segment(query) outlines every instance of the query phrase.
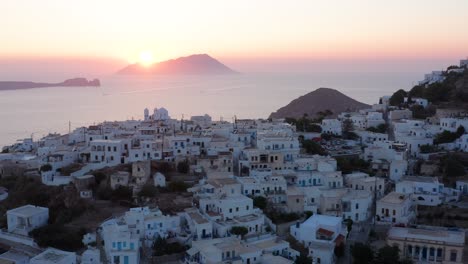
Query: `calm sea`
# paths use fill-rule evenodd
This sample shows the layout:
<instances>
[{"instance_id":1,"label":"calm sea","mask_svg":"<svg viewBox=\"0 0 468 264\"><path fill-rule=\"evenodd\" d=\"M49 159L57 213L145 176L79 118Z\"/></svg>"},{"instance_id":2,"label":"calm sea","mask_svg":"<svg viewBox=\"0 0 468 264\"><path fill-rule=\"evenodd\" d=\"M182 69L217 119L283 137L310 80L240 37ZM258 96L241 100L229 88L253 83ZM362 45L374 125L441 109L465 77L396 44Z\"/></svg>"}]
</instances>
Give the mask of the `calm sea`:
<instances>
[{"instance_id":1,"label":"calm sea","mask_svg":"<svg viewBox=\"0 0 468 264\"><path fill-rule=\"evenodd\" d=\"M242 74L231 76L212 76L206 77L196 76L176 77L172 76L142 77L113 76L101 78L102 88L48 88L8 91L0 92L0 146L11 144L18 139L32 136L36 139L50 132L68 133L70 121L72 129L82 126L107 121L142 118L144 108L165 107L173 118L188 118L192 115L210 114L214 120L231 120L235 114L238 118L266 118L273 111L287 104L294 99L320 87L334 88L359 101L370 104L376 102L380 96L390 94L400 88L408 89L423 75L420 73L316 73L312 74Z\"/></svg>"}]
</instances>

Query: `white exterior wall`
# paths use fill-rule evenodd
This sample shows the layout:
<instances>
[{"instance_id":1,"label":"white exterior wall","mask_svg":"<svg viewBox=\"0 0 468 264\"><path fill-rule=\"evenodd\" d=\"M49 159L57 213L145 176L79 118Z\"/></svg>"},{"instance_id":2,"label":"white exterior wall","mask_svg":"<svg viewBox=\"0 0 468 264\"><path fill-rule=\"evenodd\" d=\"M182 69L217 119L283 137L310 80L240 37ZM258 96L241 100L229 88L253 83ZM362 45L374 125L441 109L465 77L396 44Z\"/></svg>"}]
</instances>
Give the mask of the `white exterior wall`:
<instances>
[{"instance_id":1,"label":"white exterior wall","mask_svg":"<svg viewBox=\"0 0 468 264\"><path fill-rule=\"evenodd\" d=\"M13 209L7 211L7 220L8 232L12 232L22 234L27 236L29 232L37 228L47 225L49 217L49 210L48 208L30 205L27 205Z\"/></svg>"},{"instance_id":2,"label":"white exterior wall","mask_svg":"<svg viewBox=\"0 0 468 264\"><path fill-rule=\"evenodd\" d=\"M323 133L327 133L337 135L341 135L342 133L342 126L341 121L340 121L337 119L323 119L321 124L322 132Z\"/></svg>"}]
</instances>

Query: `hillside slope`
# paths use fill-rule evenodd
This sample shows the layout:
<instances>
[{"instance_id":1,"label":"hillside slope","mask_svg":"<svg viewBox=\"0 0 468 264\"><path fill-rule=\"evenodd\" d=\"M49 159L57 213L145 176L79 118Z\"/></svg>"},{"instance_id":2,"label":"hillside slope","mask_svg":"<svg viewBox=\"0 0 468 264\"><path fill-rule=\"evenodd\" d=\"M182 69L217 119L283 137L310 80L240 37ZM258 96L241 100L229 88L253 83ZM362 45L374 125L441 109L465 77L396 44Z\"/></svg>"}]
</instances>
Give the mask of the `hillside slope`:
<instances>
[{"instance_id":1,"label":"hillside slope","mask_svg":"<svg viewBox=\"0 0 468 264\"><path fill-rule=\"evenodd\" d=\"M334 89L326 88L320 88L296 99L292 101L287 105L270 114L270 118L284 118L289 117L298 118L306 114L310 117L316 117L318 112L329 110L333 112L333 116L336 116L340 113L346 111L354 111L371 107L369 105L359 102Z\"/></svg>"}]
</instances>

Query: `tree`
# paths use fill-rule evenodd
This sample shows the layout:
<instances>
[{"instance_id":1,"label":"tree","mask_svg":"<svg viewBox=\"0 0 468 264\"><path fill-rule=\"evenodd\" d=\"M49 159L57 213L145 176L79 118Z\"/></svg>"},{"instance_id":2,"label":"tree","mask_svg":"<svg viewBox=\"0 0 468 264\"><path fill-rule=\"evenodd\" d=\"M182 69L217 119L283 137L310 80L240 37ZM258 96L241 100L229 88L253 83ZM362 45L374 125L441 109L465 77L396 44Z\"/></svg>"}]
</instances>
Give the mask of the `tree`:
<instances>
[{"instance_id":1,"label":"tree","mask_svg":"<svg viewBox=\"0 0 468 264\"><path fill-rule=\"evenodd\" d=\"M189 164L187 160L183 160L185 161L180 161L177 165L177 171L180 173L187 174L189 172L189 168L190 168Z\"/></svg>"},{"instance_id":2,"label":"tree","mask_svg":"<svg viewBox=\"0 0 468 264\"><path fill-rule=\"evenodd\" d=\"M313 214L313 212L311 211L305 211L304 213L306 217L306 219L310 218Z\"/></svg>"},{"instance_id":3,"label":"tree","mask_svg":"<svg viewBox=\"0 0 468 264\"><path fill-rule=\"evenodd\" d=\"M446 158L444 162L444 168L445 176L450 177L456 177L465 175L465 168L463 164L455 158L450 156Z\"/></svg>"},{"instance_id":4,"label":"tree","mask_svg":"<svg viewBox=\"0 0 468 264\"><path fill-rule=\"evenodd\" d=\"M312 264L312 260L313 261L311 257L308 257L308 256L304 254L300 254L300 256L296 257L296 259L294 263L297 264Z\"/></svg>"},{"instance_id":5,"label":"tree","mask_svg":"<svg viewBox=\"0 0 468 264\"><path fill-rule=\"evenodd\" d=\"M302 144L302 146L305 150L307 154L315 155L316 154L321 155L325 155L328 153L322 147L320 144L311 140L304 140Z\"/></svg>"},{"instance_id":6,"label":"tree","mask_svg":"<svg viewBox=\"0 0 468 264\"><path fill-rule=\"evenodd\" d=\"M103 200L110 200L112 197L112 190L108 185L104 184L100 184L97 190L96 195L98 199Z\"/></svg>"},{"instance_id":7,"label":"tree","mask_svg":"<svg viewBox=\"0 0 468 264\"><path fill-rule=\"evenodd\" d=\"M230 231L230 233L238 236L241 236L242 239L248 232L248 229L246 227L242 226L233 226Z\"/></svg>"},{"instance_id":8,"label":"tree","mask_svg":"<svg viewBox=\"0 0 468 264\"><path fill-rule=\"evenodd\" d=\"M358 264L371 264L374 258L374 253L371 247L368 245L358 242L351 246L351 254L353 258L353 263Z\"/></svg>"},{"instance_id":9,"label":"tree","mask_svg":"<svg viewBox=\"0 0 468 264\"><path fill-rule=\"evenodd\" d=\"M188 187L189 187L188 185L181 181L173 181L168 184L168 190L172 192L186 192Z\"/></svg>"},{"instance_id":10,"label":"tree","mask_svg":"<svg viewBox=\"0 0 468 264\"><path fill-rule=\"evenodd\" d=\"M370 127L365 130L376 133L387 133L388 125L386 124L381 124L376 127Z\"/></svg>"},{"instance_id":11,"label":"tree","mask_svg":"<svg viewBox=\"0 0 468 264\"><path fill-rule=\"evenodd\" d=\"M335 256L339 258L344 256L345 252L345 247L344 243L340 243L339 245L335 246L334 251Z\"/></svg>"},{"instance_id":12,"label":"tree","mask_svg":"<svg viewBox=\"0 0 468 264\"><path fill-rule=\"evenodd\" d=\"M155 241L152 246L153 250L153 255L156 256L170 255L172 254L184 252L186 249L184 246L176 242L171 243L167 243L167 240L158 236L158 237Z\"/></svg>"},{"instance_id":13,"label":"tree","mask_svg":"<svg viewBox=\"0 0 468 264\"><path fill-rule=\"evenodd\" d=\"M465 135L465 128L463 126L459 126L457 129L456 133L458 137L458 138L462 136L464 133Z\"/></svg>"},{"instance_id":14,"label":"tree","mask_svg":"<svg viewBox=\"0 0 468 264\"><path fill-rule=\"evenodd\" d=\"M354 131L354 127L353 122L351 119L347 118L346 119L342 121L342 132L343 138L353 140L354 140L360 137L355 133L352 131Z\"/></svg>"},{"instance_id":15,"label":"tree","mask_svg":"<svg viewBox=\"0 0 468 264\"><path fill-rule=\"evenodd\" d=\"M348 118L347 118L342 121L342 131L346 133L346 132L350 132L354 131L354 126L352 120Z\"/></svg>"},{"instance_id":16,"label":"tree","mask_svg":"<svg viewBox=\"0 0 468 264\"><path fill-rule=\"evenodd\" d=\"M442 132L436 135L434 140L434 144L440 144L449 143L453 142L461 136L464 132L464 128L459 128L458 127L457 132L452 132L445 130ZM463 133L462 134L458 134L461 133Z\"/></svg>"},{"instance_id":17,"label":"tree","mask_svg":"<svg viewBox=\"0 0 468 264\"><path fill-rule=\"evenodd\" d=\"M151 184L145 184L141 189L138 194L139 197L146 197L150 198L155 197L158 192L158 188Z\"/></svg>"},{"instance_id":18,"label":"tree","mask_svg":"<svg viewBox=\"0 0 468 264\"><path fill-rule=\"evenodd\" d=\"M370 163L362 159L356 158L342 157L338 157L336 158L337 162L337 165L340 171L344 174L349 174L355 171L359 171L366 172L369 170Z\"/></svg>"},{"instance_id":19,"label":"tree","mask_svg":"<svg viewBox=\"0 0 468 264\"><path fill-rule=\"evenodd\" d=\"M420 97L424 98L424 93L425 87L422 85L417 85L413 87L408 94L408 98L409 97L413 98Z\"/></svg>"},{"instance_id":20,"label":"tree","mask_svg":"<svg viewBox=\"0 0 468 264\"><path fill-rule=\"evenodd\" d=\"M111 199L114 201L123 200L130 201L132 200L133 192L131 188L124 186L119 186L114 190L112 191L112 195Z\"/></svg>"},{"instance_id":21,"label":"tree","mask_svg":"<svg viewBox=\"0 0 468 264\"><path fill-rule=\"evenodd\" d=\"M348 231L347 236L348 237L352 229L353 224L353 220L351 219L346 219L347 233Z\"/></svg>"},{"instance_id":22,"label":"tree","mask_svg":"<svg viewBox=\"0 0 468 264\"><path fill-rule=\"evenodd\" d=\"M96 172L92 174L94 175L96 184L99 185L102 181L106 180L107 176L102 172Z\"/></svg>"},{"instance_id":23,"label":"tree","mask_svg":"<svg viewBox=\"0 0 468 264\"><path fill-rule=\"evenodd\" d=\"M259 196L257 196L253 198L253 205L256 207L261 208L259 209L264 210L267 206L267 199L265 197Z\"/></svg>"},{"instance_id":24,"label":"tree","mask_svg":"<svg viewBox=\"0 0 468 264\"><path fill-rule=\"evenodd\" d=\"M62 225L52 224L54 225L47 225L36 229L30 232L31 237L32 236L39 246L44 248L48 247L52 247L68 251L76 251L80 250L83 246L82 241L82 236L87 232L84 230L75 230L67 228Z\"/></svg>"},{"instance_id":25,"label":"tree","mask_svg":"<svg viewBox=\"0 0 468 264\"><path fill-rule=\"evenodd\" d=\"M389 100L389 104L393 106L398 106L402 104L403 104L405 96L406 98L407 96L407 92L402 89L400 89L391 96Z\"/></svg>"},{"instance_id":26,"label":"tree","mask_svg":"<svg viewBox=\"0 0 468 264\"><path fill-rule=\"evenodd\" d=\"M422 145L418 148L420 148L420 152L423 153L431 153L438 152L439 150L439 149L436 145L432 145L426 144L427 145Z\"/></svg>"},{"instance_id":27,"label":"tree","mask_svg":"<svg viewBox=\"0 0 468 264\"><path fill-rule=\"evenodd\" d=\"M41 172L47 172L52 170L52 166L49 164L45 164L41 166L40 169Z\"/></svg>"},{"instance_id":28,"label":"tree","mask_svg":"<svg viewBox=\"0 0 468 264\"><path fill-rule=\"evenodd\" d=\"M399 255L400 251L398 247L394 246L386 246L384 247L379 249L377 253L376 257L374 261L375 264L392 264L399 263L400 261L400 257Z\"/></svg>"}]
</instances>

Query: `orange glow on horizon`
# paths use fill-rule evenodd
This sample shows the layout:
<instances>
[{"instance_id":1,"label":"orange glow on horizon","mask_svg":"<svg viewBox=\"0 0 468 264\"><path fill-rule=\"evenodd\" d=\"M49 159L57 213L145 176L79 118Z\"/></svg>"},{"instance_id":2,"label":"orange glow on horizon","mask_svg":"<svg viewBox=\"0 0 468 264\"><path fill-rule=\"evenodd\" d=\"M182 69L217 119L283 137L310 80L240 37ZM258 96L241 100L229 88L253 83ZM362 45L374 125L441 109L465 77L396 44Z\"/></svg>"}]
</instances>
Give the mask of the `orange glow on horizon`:
<instances>
[{"instance_id":1,"label":"orange glow on horizon","mask_svg":"<svg viewBox=\"0 0 468 264\"><path fill-rule=\"evenodd\" d=\"M154 57L152 52L147 50L144 50L139 53L138 63L146 67L147 67L155 63Z\"/></svg>"}]
</instances>

